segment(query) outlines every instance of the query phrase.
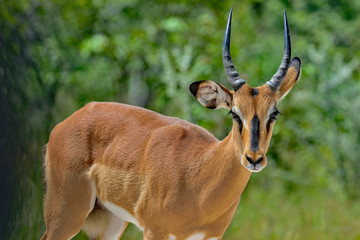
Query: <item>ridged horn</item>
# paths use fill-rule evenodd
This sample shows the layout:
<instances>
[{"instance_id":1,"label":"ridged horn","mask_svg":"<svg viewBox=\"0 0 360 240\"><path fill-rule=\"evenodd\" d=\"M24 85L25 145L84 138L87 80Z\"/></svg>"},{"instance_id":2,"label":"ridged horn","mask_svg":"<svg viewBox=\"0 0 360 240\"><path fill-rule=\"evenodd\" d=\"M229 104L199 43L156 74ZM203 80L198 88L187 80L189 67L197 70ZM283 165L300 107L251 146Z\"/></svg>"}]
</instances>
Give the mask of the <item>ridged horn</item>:
<instances>
[{"instance_id":1,"label":"ridged horn","mask_svg":"<svg viewBox=\"0 0 360 240\"><path fill-rule=\"evenodd\" d=\"M285 10L284 11L284 49L282 61L277 71L270 80L266 82L271 88L272 90L276 92L280 87L283 81L284 80L289 66L291 54L291 46L289 30L288 25L287 18Z\"/></svg>"},{"instance_id":2,"label":"ridged horn","mask_svg":"<svg viewBox=\"0 0 360 240\"><path fill-rule=\"evenodd\" d=\"M239 89L242 85L246 83L245 80L241 79L238 72L236 71L231 58L230 50L230 46L231 26L232 10L231 8L227 23L227 25L223 42L222 53L223 64L224 66L225 72L230 83L230 84L235 91Z\"/></svg>"}]
</instances>

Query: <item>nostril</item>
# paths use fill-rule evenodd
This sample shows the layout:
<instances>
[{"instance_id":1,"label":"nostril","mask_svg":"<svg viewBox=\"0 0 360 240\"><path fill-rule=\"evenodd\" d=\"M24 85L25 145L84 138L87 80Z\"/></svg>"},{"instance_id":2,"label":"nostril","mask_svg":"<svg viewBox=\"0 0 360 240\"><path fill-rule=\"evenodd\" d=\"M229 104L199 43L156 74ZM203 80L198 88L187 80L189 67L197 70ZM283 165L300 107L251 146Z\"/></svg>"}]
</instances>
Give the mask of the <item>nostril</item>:
<instances>
[{"instance_id":1,"label":"nostril","mask_svg":"<svg viewBox=\"0 0 360 240\"><path fill-rule=\"evenodd\" d=\"M263 159L262 155L261 157L256 160L254 164L255 165L260 163Z\"/></svg>"},{"instance_id":2,"label":"nostril","mask_svg":"<svg viewBox=\"0 0 360 240\"><path fill-rule=\"evenodd\" d=\"M249 155L246 154L246 159L247 159L249 163L254 165L254 167L261 162L262 162L263 158L263 156L259 157L255 162Z\"/></svg>"},{"instance_id":3,"label":"nostril","mask_svg":"<svg viewBox=\"0 0 360 240\"><path fill-rule=\"evenodd\" d=\"M257 164L252 160L254 159L250 158L247 154L246 157L247 161L248 160L250 164L255 164L253 165Z\"/></svg>"}]
</instances>

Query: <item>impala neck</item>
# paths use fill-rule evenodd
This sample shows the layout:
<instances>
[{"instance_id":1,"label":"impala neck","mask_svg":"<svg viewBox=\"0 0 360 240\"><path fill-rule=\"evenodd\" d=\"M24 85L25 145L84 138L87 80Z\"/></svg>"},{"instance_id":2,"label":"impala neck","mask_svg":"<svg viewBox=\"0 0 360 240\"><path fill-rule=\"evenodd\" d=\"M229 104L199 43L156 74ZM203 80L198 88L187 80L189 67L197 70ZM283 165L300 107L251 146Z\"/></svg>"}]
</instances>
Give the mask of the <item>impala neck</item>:
<instances>
[{"instance_id":1,"label":"impala neck","mask_svg":"<svg viewBox=\"0 0 360 240\"><path fill-rule=\"evenodd\" d=\"M239 189L244 189L252 173L246 169L241 163L241 158L243 154L243 148L240 141L241 137L238 126L234 124L232 129L226 138L221 141L219 145L219 149L227 155L222 157L227 163L233 172L235 178L238 178L238 181L234 181L240 185L241 185Z\"/></svg>"},{"instance_id":2,"label":"impala neck","mask_svg":"<svg viewBox=\"0 0 360 240\"><path fill-rule=\"evenodd\" d=\"M240 160L244 152L243 145L242 147L241 137L238 125L235 123L232 128L232 129L228 135L222 142L224 142L224 144L228 145L229 151L231 148L234 150L232 151L234 155L231 157L233 157L240 162ZM246 170L245 167L244 170Z\"/></svg>"},{"instance_id":3,"label":"impala neck","mask_svg":"<svg viewBox=\"0 0 360 240\"><path fill-rule=\"evenodd\" d=\"M242 154L241 147L239 139L241 137L236 125L229 134L229 135L214 147L214 153L217 157L216 164L213 169L217 169L214 178L222 178L221 185L221 192L227 196L231 196L235 198L239 198L247 184L251 174L241 163L241 158Z\"/></svg>"},{"instance_id":4,"label":"impala neck","mask_svg":"<svg viewBox=\"0 0 360 240\"><path fill-rule=\"evenodd\" d=\"M208 209L210 211L205 211L208 219L216 218L226 212L232 217L239 202L241 195L247 184L251 174L245 167L243 167L240 161L241 157L241 153L236 145L236 134L232 130L225 139L212 146L209 150L208 160L205 165L202 165L202 172L206 172L205 175L199 174L194 177L202 183L199 187L201 193L200 204L204 209Z\"/></svg>"}]
</instances>

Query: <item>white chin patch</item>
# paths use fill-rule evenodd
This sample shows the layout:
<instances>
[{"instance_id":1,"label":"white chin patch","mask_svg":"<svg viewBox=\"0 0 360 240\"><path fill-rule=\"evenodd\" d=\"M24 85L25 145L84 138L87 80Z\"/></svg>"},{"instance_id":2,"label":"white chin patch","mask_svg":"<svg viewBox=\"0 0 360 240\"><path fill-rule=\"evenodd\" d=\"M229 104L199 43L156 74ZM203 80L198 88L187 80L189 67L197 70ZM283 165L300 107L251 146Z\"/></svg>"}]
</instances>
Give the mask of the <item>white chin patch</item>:
<instances>
[{"instance_id":1,"label":"white chin patch","mask_svg":"<svg viewBox=\"0 0 360 240\"><path fill-rule=\"evenodd\" d=\"M253 164L249 164L248 166L244 166L248 171L253 172L259 172L265 167L260 166L256 166L255 168Z\"/></svg>"},{"instance_id":2,"label":"white chin patch","mask_svg":"<svg viewBox=\"0 0 360 240\"><path fill-rule=\"evenodd\" d=\"M248 168L247 169L251 172L259 172L264 168L257 168L259 169L255 168L257 169L250 168L252 169Z\"/></svg>"}]
</instances>

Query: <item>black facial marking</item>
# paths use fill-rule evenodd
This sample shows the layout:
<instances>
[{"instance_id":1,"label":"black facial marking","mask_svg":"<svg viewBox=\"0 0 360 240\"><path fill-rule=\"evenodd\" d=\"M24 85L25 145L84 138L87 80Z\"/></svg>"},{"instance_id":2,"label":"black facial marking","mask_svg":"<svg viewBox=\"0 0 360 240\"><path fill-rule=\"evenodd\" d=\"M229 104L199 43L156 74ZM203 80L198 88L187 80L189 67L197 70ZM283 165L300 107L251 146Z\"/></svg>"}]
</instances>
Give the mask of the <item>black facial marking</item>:
<instances>
[{"instance_id":1,"label":"black facial marking","mask_svg":"<svg viewBox=\"0 0 360 240\"><path fill-rule=\"evenodd\" d=\"M258 89L252 88L251 91L251 93L253 96L257 96L259 94L259 90Z\"/></svg>"},{"instance_id":2,"label":"black facial marking","mask_svg":"<svg viewBox=\"0 0 360 240\"><path fill-rule=\"evenodd\" d=\"M259 150L259 119L256 113L251 121L251 128L250 143L250 147L251 151L255 151Z\"/></svg>"},{"instance_id":3,"label":"black facial marking","mask_svg":"<svg viewBox=\"0 0 360 240\"><path fill-rule=\"evenodd\" d=\"M228 112L231 113L234 120L238 122L239 126L239 129L241 135L242 133L243 127L243 123L238 115L232 111Z\"/></svg>"},{"instance_id":4,"label":"black facial marking","mask_svg":"<svg viewBox=\"0 0 360 240\"><path fill-rule=\"evenodd\" d=\"M267 123L266 127L267 131L267 133L269 133L270 127L270 125L272 122L270 119Z\"/></svg>"},{"instance_id":5,"label":"black facial marking","mask_svg":"<svg viewBox=\"0 0 360 240\"><path fill-rule=\"evenodd\" d=\"M269 117L269 119L266 126L267 130L267 132L269 132L271 123L275 121L276 121L278 114L281 114L279 110L275 107L275 108L274 112L271 113Z\"/></svg>"}]
</instances>

